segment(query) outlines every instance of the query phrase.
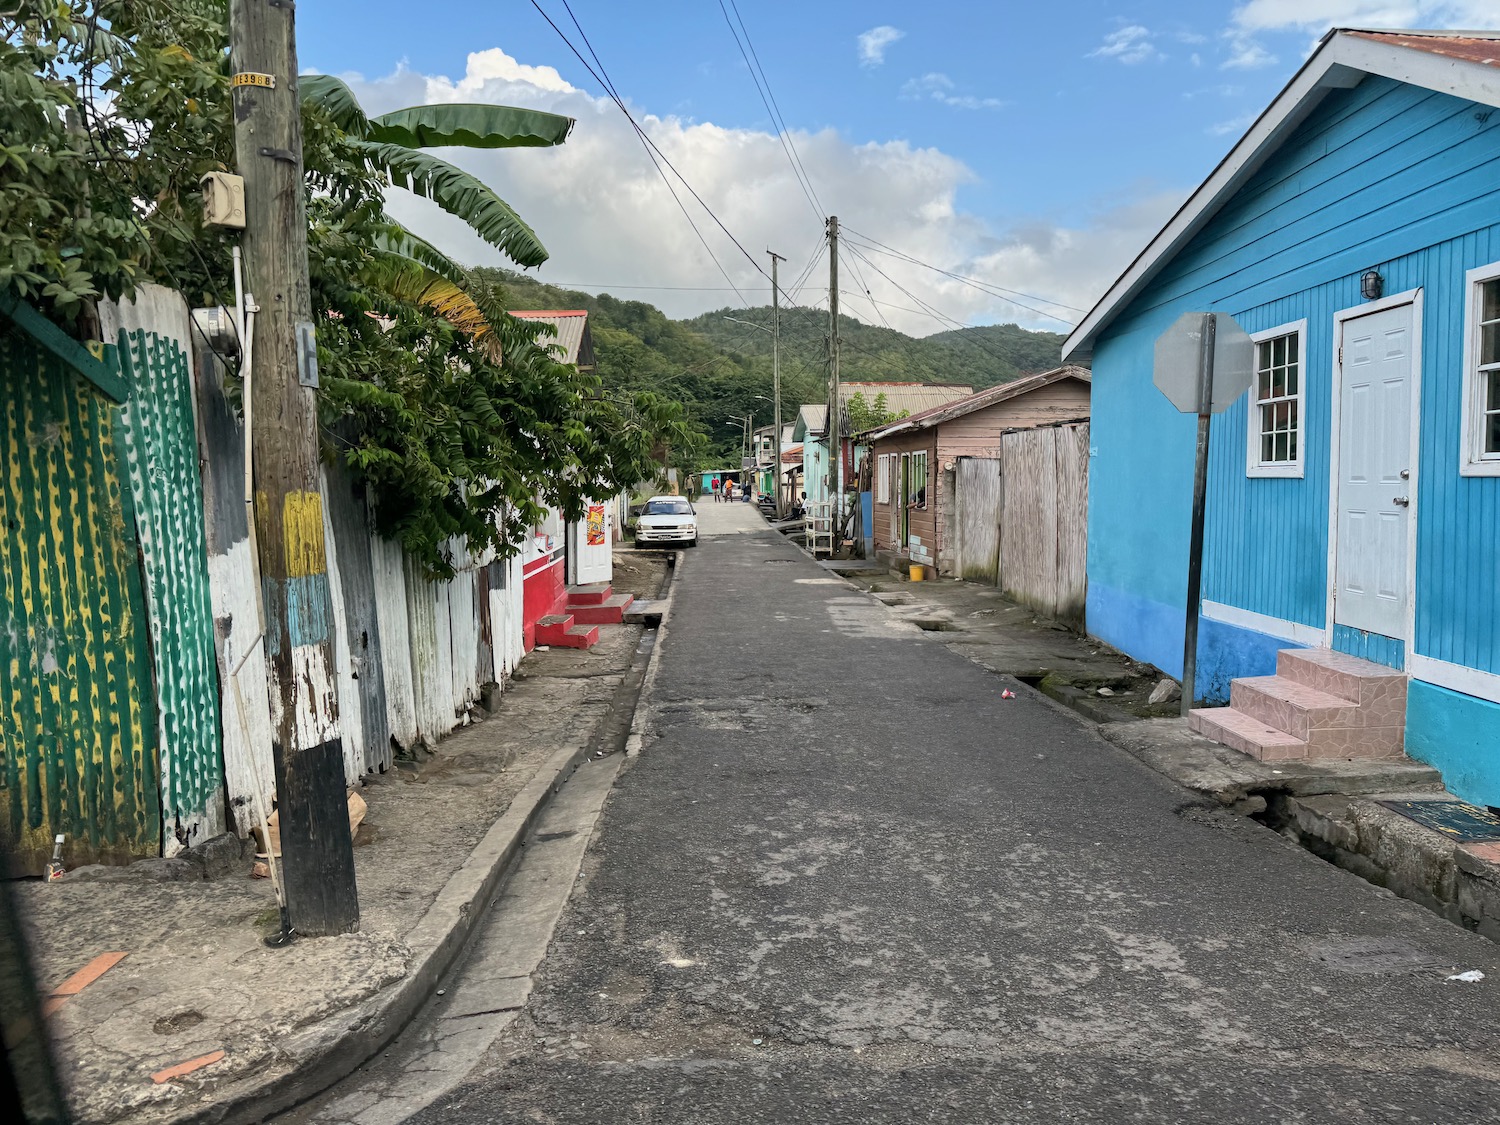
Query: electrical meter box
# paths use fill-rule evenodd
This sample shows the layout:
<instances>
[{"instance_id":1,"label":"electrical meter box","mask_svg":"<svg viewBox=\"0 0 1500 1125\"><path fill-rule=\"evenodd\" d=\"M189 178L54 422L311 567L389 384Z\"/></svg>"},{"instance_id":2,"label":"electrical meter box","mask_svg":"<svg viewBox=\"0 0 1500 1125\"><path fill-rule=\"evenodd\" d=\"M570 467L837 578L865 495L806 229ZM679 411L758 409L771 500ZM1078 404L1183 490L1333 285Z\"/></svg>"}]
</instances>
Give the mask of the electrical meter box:
<instances>
[{"instance_id":1,"label":"electrical meter box","mask_svg":"<svg viewBox=\"0 0 1500 1125\"><path fill-rule=\"evenodd\" d=\"M246 225L244 193L244 182L241 176L220 172L209 172L200 179L205 224L243 229Z\"/></svg>"}]
</instances>

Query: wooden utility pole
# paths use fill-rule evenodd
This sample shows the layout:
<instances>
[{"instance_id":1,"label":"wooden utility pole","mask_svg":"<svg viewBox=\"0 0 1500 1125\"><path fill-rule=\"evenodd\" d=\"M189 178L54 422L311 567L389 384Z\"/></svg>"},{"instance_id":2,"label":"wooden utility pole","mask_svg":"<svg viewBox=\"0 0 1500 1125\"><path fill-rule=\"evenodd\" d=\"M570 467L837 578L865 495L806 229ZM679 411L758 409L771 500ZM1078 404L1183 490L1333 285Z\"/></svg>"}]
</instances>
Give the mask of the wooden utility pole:
<instances>
[{"instance_id":1,"label":"wooden utility pole","mask_svg":"<svg viewBox=\"0 0 1500 1125\"><path fill-rule=\"evenodd\" d=\"M831 555L837 554L842 500L839 490L839 480L841 472L841 425L839 401L840 363L838 260L839 219L833 215L827 222L830 269L829 303L830 311L830 331L828 340L829 377L826 431L829 457L827 480L828 497L830 504Z\"/></svg>"},{"instance_id":2,"label":"wooden utility pole","mask_svg":"<svg viewBox=\"0 0 1500 1125\"><path fill-rule=\"evenodd\" d=\"M359 917L329 626L331 611L326 568L316 409L317 368L307 263L307 229L293 4L287 0L230 0L232 87L237 165L245 187L244 253L248 292L259 306L254 324L251 390L255 520L263 597L280 840L290 925L303 936L333 935L358 929Z\"/></svg>"},{"instance_id":3,"label":"wooden utility pole","mask_svg":"<svg viewBox=\"0 0 1500 1125\"><path fill-rule=\"evenodd\" d=\"M773 392L774 422L773 454L774 458L772 478L776 517L779 521L784 518L784 504L781 472L782 436L781 388L779 362L779 308L778 263L784 258L769 250L772 268L771 277L772 282Z\"/></svg>"}]
</instances>

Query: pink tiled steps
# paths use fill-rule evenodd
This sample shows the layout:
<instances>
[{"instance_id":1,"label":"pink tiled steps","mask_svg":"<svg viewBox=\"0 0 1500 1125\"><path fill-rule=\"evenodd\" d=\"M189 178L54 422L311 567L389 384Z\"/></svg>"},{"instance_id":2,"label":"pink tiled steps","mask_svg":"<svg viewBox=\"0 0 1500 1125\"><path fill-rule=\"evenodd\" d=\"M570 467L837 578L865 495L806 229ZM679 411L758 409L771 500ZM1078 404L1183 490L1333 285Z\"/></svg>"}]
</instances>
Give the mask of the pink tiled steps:
<instances>
[{"instance_id":1,"label":"pink tiled steps","mask_svg":"<svg viewBox=\"0 0 1500 1125\"><path fill-rule=\"evenodd\" d=\"M1284 649L1278 654L1277 675L1233 680L1229 708L1200 708L1189 713L1190 728L1216 741L1263 760L1335 758L1389 758L1403 755L1407 679L1403 673L1365 660L1326 649Z\"/></svg>"}]
</instances>

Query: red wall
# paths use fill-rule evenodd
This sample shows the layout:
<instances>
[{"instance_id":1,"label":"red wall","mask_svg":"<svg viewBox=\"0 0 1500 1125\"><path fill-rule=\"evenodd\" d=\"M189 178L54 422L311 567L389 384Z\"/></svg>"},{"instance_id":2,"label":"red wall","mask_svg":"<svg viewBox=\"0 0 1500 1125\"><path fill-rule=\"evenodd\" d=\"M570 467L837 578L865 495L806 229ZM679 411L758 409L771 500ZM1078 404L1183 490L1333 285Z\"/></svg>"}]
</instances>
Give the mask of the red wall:
<instances>
[{"instance_id":1,"label":"red wall","mask_svg":"<svg viewBox=\"0 0 1500 1125\"><path fill-rule=\"evenodd\" d=\"M567 603L565 558L560 554L549 562L536 562L534 571L530 566L523 572L523 638L525 651L530 652L535 646L536 623L540 618L564 611Z\"/></svg>"}]
</instances>

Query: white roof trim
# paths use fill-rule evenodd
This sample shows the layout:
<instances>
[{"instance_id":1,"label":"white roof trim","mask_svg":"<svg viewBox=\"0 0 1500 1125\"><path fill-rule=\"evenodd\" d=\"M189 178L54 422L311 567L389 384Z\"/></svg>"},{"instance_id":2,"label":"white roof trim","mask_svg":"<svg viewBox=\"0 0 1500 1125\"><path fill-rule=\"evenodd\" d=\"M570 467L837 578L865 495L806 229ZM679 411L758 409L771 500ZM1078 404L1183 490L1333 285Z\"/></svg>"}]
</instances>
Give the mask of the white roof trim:
<instances>
[{"instance_id":1,"label":"white roof trim","mask_svg":"<svg viewBox=\"0 0 1500 1125\"><path fill-rule=\"evenodd\" d=\"M1367 75L1375 75L1500 108L1500 69L1432 52L1348 34L1354 28L1329 31L1316 51L1224 159L1115 282L1064 342L1061 359L1070 363L1088 355L1099 332L1124 308L1278 148L1281 142L1312 112L1329 90L1356 86ZM1464 32L1393 31L1389 34L1490 38L1500 37L1500 31Z\"/></svg>"}]
</instances>

